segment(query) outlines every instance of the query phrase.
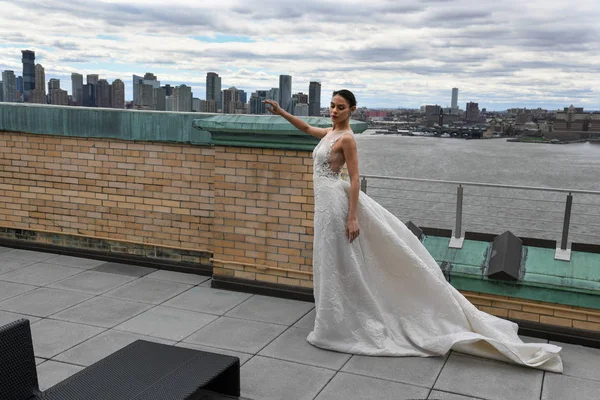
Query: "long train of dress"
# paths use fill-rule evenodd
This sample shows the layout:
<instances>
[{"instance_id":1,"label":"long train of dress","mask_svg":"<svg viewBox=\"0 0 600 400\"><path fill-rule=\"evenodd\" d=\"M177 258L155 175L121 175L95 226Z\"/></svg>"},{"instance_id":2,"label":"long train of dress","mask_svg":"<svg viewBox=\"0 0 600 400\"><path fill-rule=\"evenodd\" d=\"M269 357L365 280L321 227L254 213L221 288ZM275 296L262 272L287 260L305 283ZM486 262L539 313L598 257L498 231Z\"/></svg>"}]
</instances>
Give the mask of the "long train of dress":
<instances>
[{"instance_id":1,"label":"long train of dress","mask_svg":"<svg viewBox=\"0 0 600 400\"><path fill-rule=\"evenodd\" d=\"M441 356L451 350L561 373L563 368L559 353L562 348L551 344L523 343L517 333L518 325L479 310L447 282L437 263L418 239L400 220L364 193L360 192L357 213L360 235L350 244L345 234L349 202L349 184L330 168L329 161L332 146L341 135L332 138L328 135L319 142L313 153L315 206L314 229L314 288L316 315L314 328L307 339L311 344L324 349L355 354L389 356Z\"/></svg>"}]
</instances>

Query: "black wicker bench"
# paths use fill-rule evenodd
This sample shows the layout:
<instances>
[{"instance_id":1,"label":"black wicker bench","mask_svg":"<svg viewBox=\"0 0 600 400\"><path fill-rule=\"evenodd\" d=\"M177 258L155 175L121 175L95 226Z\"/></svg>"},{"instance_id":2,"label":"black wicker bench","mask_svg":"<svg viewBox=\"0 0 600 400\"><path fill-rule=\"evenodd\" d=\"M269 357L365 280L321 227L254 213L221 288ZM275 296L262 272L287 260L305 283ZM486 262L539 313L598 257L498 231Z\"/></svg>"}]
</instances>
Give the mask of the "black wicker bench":
<instances>
[{"instance_id":1,"label":"black wicker bench","mask_svg":"<svg viewBox=\"0 0 600 400\"><path fill-rule=\"evenodd\" d=\"M139 340L110 355L43 392L39 390L30 326L28 320L18 320L0 328L0 400L33 400L37 399L60 400L206 400L226 399L240 396L240 367L239 358Z\"/></svg>"}]
</instances>

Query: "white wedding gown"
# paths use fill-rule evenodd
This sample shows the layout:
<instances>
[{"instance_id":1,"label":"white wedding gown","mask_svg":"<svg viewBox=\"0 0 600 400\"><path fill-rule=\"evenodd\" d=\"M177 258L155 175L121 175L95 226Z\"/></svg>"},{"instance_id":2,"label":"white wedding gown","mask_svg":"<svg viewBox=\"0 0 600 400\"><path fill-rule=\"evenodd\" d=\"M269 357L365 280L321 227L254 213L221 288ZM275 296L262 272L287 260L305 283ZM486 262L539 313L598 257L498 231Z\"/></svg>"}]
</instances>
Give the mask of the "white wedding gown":
<instances>
[{"instance_id":1,"label":"white wedding gown","mask_svg":"<svg viewBox=\"0 0 600 400\"><path fill-rule=\"evenodd\" d=\"M360 233L357 239L350 244L345 234L349 202L349 184L330 168L329 161L332 145L343 135L325 136L314 149L314 252L313 259L316 318L314 328L307 339L312 345L325 349L354 354L381 356L441 356L451 350L561 373L563 368L559 353L562 348L551 344L523 343L517 334L518 325L479 310L447 282L438 264L414 234L396 217L361 191L356 212Z\"/></svg>"}]
</instances>

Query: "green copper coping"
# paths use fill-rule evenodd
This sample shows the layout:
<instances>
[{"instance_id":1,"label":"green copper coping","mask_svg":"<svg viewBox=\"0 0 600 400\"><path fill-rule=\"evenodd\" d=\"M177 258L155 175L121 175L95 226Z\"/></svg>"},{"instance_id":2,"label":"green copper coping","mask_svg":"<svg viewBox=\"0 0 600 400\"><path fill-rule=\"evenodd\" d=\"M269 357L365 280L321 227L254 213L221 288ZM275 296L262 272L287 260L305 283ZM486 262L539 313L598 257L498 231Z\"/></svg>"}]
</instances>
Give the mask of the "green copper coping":
<instances>
[{"instance_id":1,"label":"green copper coping","mask_svg":"<svg viewBox=\"0 0 600 400\"><path fill-rule=\"evenodd\" d=\"M578 252L574 251L569 262L554 260L554 249L549 249L524 246L524 278L517 282L510 282L488 279L485 275L491 243L469 240L465 240L462 249L452 249L448 247L449 238L430 236L424 236L423 243L450 279L451 284L457 289L568 305L600 309L600 254Z\"/></svg>"},{"instance_id":2,"label":"green copper coping","mask_svg":"<svg viewBox=\"0 0 600 400\"><path fill-rule=\"evenodd\" d=\"M111 138L125 140L183 143L210 145L272 148L299 150L312 150L317 142L315 138L299 131L281 117L277 116L239 115L130 110L101 108L74 107L18 103L0 103L0 131L18 132L62 136L100 138ZM332 122L327 118L312 117L303 117L309 124L320 127L330 127ZM362 133L367 127L366 123L352 120L351 127L357 133Z\"/></svg>"},{"instance_id":3,"label":"green copper coping","mask_svg":"<svg viewBox=\"0 0 600 400\"><path fill-rule=\"evenodd\" d=\"M205 115L195 120L193 126L197 129L211 134L211 144L230 146L312 150L317 143L317 139L298 130L281 116L259 115ZM317 117L299 117L310 125L323 128L331 127L332 123L329 118ZM356 133L363 133L367 128L366 122L351 120L351 128Z\"/></svg>"},{"instance_id":4,"label":"green copper coping","mask_svg":"<svg viewBox=\"0 0 600 400\"><path fill-rule=\"evenodd\" d=\"M210 144L210 134L193 129L193 121L198 117L198 113L182 113L112 109L102 108L75 107L14 103L0 103L0 130L6 131L65 136L99 138L110 138L126 140L174 142L200 144Z\"/></svg>"}]
</instances>

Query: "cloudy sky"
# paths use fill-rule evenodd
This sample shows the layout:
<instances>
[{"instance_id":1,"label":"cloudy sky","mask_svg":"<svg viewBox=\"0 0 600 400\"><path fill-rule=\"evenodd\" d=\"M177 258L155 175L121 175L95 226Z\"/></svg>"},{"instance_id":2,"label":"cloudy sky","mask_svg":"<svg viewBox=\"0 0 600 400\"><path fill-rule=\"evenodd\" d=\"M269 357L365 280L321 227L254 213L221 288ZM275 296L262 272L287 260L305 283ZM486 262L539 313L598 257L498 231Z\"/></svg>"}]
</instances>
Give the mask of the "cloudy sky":
<instances>
[{"instance_id":1,"label":"cloudy sky","mask_svg":"<svg viewBox=\"0 0 600 400\"><path fill-rule=\"evenodd\" d=\"M62 87L71 92L70 72L97 73L110 81L119 78L126 82L126 99L132 99L131 74L155 73L162 83L191 85L196 97L205 99L205 72L214 71L222 75L223 87L235 86L249 92L278 86L278 74L293 75L293 91L307 93L310 80L322 81L323 104L327 104L331 90L345 88L355 91L360 105L371 107L418 107L424 104L450 105L451 87L460 87L459 104L474 101L489 109L502 110L511 107L542 107L554 109L572 104L595 110L600 109L600 0L565 1L561 0L335 0L179 0L170 4L161 0L0 0L0 70L11 69L21 75L21 49L36 50L36 60L46 68L46 78L60 78Z\"/></svg>"}]
</instances>

